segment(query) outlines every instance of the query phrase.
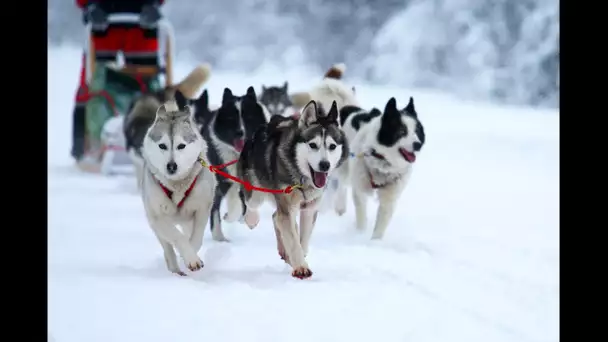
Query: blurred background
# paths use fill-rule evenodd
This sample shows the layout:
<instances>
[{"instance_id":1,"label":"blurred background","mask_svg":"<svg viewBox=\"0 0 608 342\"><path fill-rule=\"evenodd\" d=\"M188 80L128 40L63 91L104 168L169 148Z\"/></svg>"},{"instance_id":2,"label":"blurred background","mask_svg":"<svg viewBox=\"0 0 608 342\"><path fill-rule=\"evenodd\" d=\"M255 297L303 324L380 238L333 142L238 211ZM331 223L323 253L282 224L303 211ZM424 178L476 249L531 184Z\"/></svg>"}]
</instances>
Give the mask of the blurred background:
<instances>
[{"instance_id":1,"label":"blurred background","mask_svg":"<svg viewBox=\"0 0 608 342\"><path fill-rule=\"evenodd\" d=\"M555 108L559 107L559 2L555 0L315 0L303 1L281 0L230 0L214 1L192 0L167 0L162 10L175 28L177 59L211 62L215 70L250 73L266 65L287 69L304 67L316 69L320 75L333 62L344 62L348 65L347 78L362 80L369 84L390 85L442 90L468 99L490 100L496 102ZM49 0L48 5L48 38L51 45L82 45L84 30L80 12L73 0Z\"/></svg>"}]
</instances>

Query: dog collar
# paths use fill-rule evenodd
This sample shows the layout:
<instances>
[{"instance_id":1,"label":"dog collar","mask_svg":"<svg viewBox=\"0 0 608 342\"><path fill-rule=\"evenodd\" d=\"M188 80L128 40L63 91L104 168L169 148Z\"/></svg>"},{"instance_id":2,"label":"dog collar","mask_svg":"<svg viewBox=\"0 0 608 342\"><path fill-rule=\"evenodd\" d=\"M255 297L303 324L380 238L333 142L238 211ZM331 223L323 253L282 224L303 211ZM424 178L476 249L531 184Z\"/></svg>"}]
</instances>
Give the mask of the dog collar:
<instances>
[{"instance_id":1,"label":"dog collar","mask_svg":"<svg viewBox=\"0 0 608 342\"><path fill-rule=\"evenodd\" d=\"M182 199L177 205L177 208L181 208L183 204L187 198L194 187L196 183L198 176L196 176L187 190L186 190ZM167 196L170 199L172 199L173 192L164 185L159 181L158 182L159 185L163 191Z\"/></svg>"}]
</instances>

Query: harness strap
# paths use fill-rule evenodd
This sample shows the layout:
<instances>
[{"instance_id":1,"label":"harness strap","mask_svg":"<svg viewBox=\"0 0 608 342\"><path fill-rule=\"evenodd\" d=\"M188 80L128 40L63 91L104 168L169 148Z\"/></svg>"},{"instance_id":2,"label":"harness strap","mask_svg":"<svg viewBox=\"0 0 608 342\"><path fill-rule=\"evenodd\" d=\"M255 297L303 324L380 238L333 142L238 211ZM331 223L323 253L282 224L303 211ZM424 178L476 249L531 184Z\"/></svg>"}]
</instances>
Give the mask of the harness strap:
<instances>
[{"instance_id":1,"label":"harness strap","mask_svg":"<svg viewBox=\"0 0 608 342\"><path fill-rule=\"evenodd\" d=\"M191 184L187 190L185 191L184 196L180 202L177 205L178 208L181 208L183 204L187 198L194 187L198 178L198 176L196 176ZM172 191L165 186L159 181L158 182L159 185L163 191L168 197L170 199L172 199L173 191Z\"/></svg>"}]
</instances>

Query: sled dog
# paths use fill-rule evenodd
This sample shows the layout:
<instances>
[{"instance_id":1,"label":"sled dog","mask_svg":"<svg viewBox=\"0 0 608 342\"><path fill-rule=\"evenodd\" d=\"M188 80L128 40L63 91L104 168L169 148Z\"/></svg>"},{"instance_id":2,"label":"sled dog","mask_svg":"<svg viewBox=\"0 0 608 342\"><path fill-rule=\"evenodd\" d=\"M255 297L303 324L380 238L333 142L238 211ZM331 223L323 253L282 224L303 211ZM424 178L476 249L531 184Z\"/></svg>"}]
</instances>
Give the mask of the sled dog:
<instances>
[{"instance_id":1,"label":"sled dog","mask_svg":"<svg viewBox=\"0 0 608 342\"><path fill-rule=\"evenodd\" d=\"M346 184L351 183L356 216L356 226L359 231L364 231L366 227L367 215L367 197L376 192L379 199L379 204L372 239L381 239L384 235L387 227L392 217L396 202L407 184L414 164L425 142L425 135L423 126L415 109L413 97L409 99L407 106L402 110L398 110L395 98L391 98L387 103L383 112L377 109L367 111L355 106L344 106L340 112L340 120L351 149L351 156L347 162L342 165L338 171L338 187L335 199L335 210L340 216L345 212L347 195Z\"/></svg>"},{"instance_id":2,"label":"sled dog","mask_svg":"<svg viewBox=\"0 0 608 342\"><path fill-rule=\"evenodd\" d=\"M198 131L186 99L179 90L175 92L175 100L168 101L158 108L154 122L149 128L143 139L142 154L144 162L141 189L141 193L148 222L162 246L167 267L171 272L181 275L186 275L179 269L174 248L179 252L189 270L194 271L203 268L203 262L197 254L202 245L204 230L210 214L216 182L214 175L202 166L200 161L207 151L207 144ZM177 228L178 223L182 231Z\"/></svg>"},{"instance_id":3,"label":"sled dog","mask_svg":"<svg viewBox=\"0 0 608 342\"><path fill-rule=\"evenodd\" d=\"M156 116L157 109L167 100L172 99L176 90L179 89L186 98L192 98L198 90L210 77L210 66L206 64L197 67L193 70L179 83L175 85L167 87L159 91L144 94L134 101L128 113L124 116L123 129L125 140L126 149L129 156L135 167L135 171L137 184L141 184L143 162L141 150L145 134L154 121Z\"/></svg>"},{"instance_id":4,"label":"sled dog","mask_svg":"<svg viewBox=\"0 0 608 342\"><path fill-rule=\"evenodd\" d=\"M267 87L262 84L262 91L259 100L261 103L265 105L271 115L276 115L285 116L288 109L292 108L293 104L289 95L288 90L288 83L287 81L281 86L271 86Z\"/></svg>"},{"instance_id":5,"label":"sled dog","mask_svg":"<svg viewBox=\"0 0 608 342\"><path fill-rule=\"evenodd\" d=\"M268 115L267 110L257 101L257 97L253 87L249 87L244 96L235 96L229 88L224 89L221 106L216 110L198 116L205 117L201 133L208 145L207 160L211 165L222 165L238 159L247 138L251 138L257 128L267 123ZM239 195L238 186L232 181L216 173L218 185L215 191L213 206L211 211L210 224L213 239L217 241L227 241L221 226L220 207L223 199L227 197L228 212L223 217L228 222L234 222L243 216L243 211L242 199ZM207 110L207 99L199 99L196 103L196 111ZM236 165L232 164L222 170L236 176Z\"/></svg>"},{"instance_id":6,"label":"sled dog","mask_svg":"<svg viewBox=\"0 0 608 342\"><path fill-rule=\"evenodd\" d=\"M272 194L251 190L245 186L241 186L246 205L244 221L252 229L259 223L259 207L266 200L274 203L277 209L272 216L276 236L279 255L293 268L292 276L299 278L307 278L313 275L305 259L311 235L317 216L317 206L323 194L329 175L346 160L349 150L345 137L339 126L337 105L334 101L328 113L323 112L314 101L310 101L303 109L299 119L274 115L268 124L258 129L252 138L247 140L240 156L237 166L238 177L254 186L270 189L281 189L298 184L300 186L288 193L278 193ZM295 218L299 211L300 216L299 235Z\"/></svg>"}]
</instances>

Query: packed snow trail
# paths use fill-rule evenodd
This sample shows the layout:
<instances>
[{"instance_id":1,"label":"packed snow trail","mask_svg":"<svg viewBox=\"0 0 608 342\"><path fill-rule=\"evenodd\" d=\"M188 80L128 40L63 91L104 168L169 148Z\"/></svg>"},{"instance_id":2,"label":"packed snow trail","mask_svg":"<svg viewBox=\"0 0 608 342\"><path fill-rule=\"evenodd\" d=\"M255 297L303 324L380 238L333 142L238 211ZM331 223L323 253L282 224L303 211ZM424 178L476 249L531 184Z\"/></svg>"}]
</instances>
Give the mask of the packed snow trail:
<instances>
[{"instance_id":1,"label":"packed snow trail","mask_svg":"<svg viewBox=\"0 0 608 342\"><path fill-rule=\"evenodd\" d=\"M70 159L71 113L80 60L79 49L65 48L50 51L48 64L49 240L49 333L57 342L254 341L274 342L346 341L473 342L557 342L559 338L559 118L556 112L491 106L487 104L463 102L448 96L403 89L355 84L363 105L383 107L389 97L395 96L401 107L412 94L428 138L383 241L369 241L377 202L370 200L369 230L362 235L354 232L354 214L350 196L346 216L337 218L330 210L319 217L312 239L308 260L314 275L310 280L295 280L277 253L269 206L262 208L260 225L252 231L239 224L225 224L225 232L232 243L214 243L208 231L200 254L206 267L184 279L166 271L160 246L147 224L133 176L104 177L77 172ZM213 73L208 85L211 103L218 103L225 85L240 93L249 85L278 84L287 78L293 91L305 89L316 81L319 75L296 71L286 74L263 71L254 76ZM187 74L190 64L177 67L178 76Z\"/></svg>"}]
</instances>

